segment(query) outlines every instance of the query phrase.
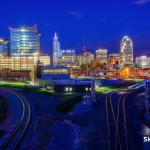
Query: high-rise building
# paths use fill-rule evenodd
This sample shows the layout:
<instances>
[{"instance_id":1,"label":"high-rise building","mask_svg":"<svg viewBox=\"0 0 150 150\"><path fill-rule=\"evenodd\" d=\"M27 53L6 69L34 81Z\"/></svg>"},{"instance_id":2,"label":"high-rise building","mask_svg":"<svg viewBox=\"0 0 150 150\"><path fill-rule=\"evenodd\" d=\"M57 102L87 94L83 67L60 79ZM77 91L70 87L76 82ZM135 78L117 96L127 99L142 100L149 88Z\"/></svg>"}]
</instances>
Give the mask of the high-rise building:
<instances>
[{"instance_id":1,"label":"high-rise building","mask_svg":"<svg viewBox=\"0 0 150 150\"><path fill-rule=\"evenodd\" d=\"M56 65L60 65L60 60L62 56L62 51L60 49L60 44L57 34L55 33L53 40L53 65L58 66Z\"/></svg>"},{"instance_id":2,"label":"high-rise building","mask_svg":"<svg viewBox=\"0 0 150 150\"><path fill-rule=\"evenodd\" d=\"M124 36L121 42L120 55L120 65L121 67L125 65L126 64L133 64L133 43L131 39L132 38L127 37L129 36Z\"/></svg>"},{"instance_id":3,"label":"high-rise building","mask_svg":"<svg viewBox=\"0 0 150 150\"><path fill-rule=\"evenodd\" d=\"M13 56L33 56L34 54L35 53L39 51L40 49L40 43L39 41L40 35L37 30L37 26L35 25L33 26L26 26L15 28L9 28L10 30L10 55Z\"/></svg>"},{"instance_id":4,"label":"high-rise building","mask_svg":"<svg viewBox=\"0 0 150 150\"><path fill-rule=\"evenodd\" d=\"M107 64L107 56L108 50L106 49L99 49L97 50L96 51L96 59L99 60L101 64Z\"/></svg>"},{"instance_id":5,"label":"high-rise building","mask_svg":"<svg viewBox=\"0 0 150 150\"><path fill-rule=\"evenodd\" d=\"M144 56L139 56L141 57L136 57L135 62L136 60L136 65L138 65L138 66L143 68L150 67L150 57Z\"/></svg>"},{"instance_id":6,"label":"high-rise building","mask_svg":"<svg viewBox=\"0 0 150 150\"><path fill-rule=\"evenodd\" d=\"M8 42L9 44L8 40L4 39L1 38L0 41L0 56L8 55Z\"/></svg>"},{"instance_id":7,"label":"high-rise building","mask_svg":"<svg viewBox=\"0 0 150 150\"><path fill-rule=\"evenodd\" d=\"M77 62L75 50L62 50L61 64L62 66L71 67L76 67L77 66Z\"/></svg>"},{"instance_id":8,"label":"high-rise building","mask_svg":"<svg viewBox=\"0 0 150 150\"><path fill-rule=\"evenodd\" d=\"M78 58L78 65L80 66L84 64L86 65L91 64L91 63L94 59L94 54L90 53L92 52L85 51L79 54L77 60Z\"/></svg>"},{"instance_id":9,"label":"high-rise building","mask_svg":"<svg viewBox=\"0 0 150 150\"><path fill-rule=\"evenodd\" d=\"M120 59L120 55L118 54L112 53L114 54L110 54L108 57L108 67L111 69L117 69L115 68L119 67Z\"/></svg>"}]
</instances>

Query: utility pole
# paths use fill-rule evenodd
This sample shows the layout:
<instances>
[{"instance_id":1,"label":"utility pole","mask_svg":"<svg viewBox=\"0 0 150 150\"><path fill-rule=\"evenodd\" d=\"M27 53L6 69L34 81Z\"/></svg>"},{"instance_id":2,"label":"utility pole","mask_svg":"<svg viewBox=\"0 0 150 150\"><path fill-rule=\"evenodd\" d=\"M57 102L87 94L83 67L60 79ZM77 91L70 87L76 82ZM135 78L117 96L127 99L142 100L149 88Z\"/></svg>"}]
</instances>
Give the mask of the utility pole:
<instances>
[{"instance_id":1,"label":"utility pole","mask_svg":"<svg viewBox=\"0 0 150 150\"><path fill-rule=\"evenodd\" d=\"M92 69L90 73L91 75L91 98L92 102L95 102L96 101L96 97L95 84L95 80L94 75Z\"/></svg>"},{"instance_id":2,"label":"utility pole","mask_svg":"<svg viewBox=\"0 0 150 150\"><path fill-rule=\"evenodd\" d=\"M148 116L149 112L149 108L150 96L150 80L146 80L145 83L145 103L146 113Z\"/></svg>"}]
</instances>

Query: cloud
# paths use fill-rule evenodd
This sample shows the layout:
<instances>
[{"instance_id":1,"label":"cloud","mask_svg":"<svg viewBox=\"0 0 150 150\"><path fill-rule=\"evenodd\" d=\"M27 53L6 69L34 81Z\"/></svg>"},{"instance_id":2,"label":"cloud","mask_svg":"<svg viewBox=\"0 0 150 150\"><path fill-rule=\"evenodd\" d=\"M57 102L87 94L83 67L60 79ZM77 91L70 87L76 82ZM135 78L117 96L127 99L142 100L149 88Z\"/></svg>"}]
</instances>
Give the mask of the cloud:
<instances>
[{"instance_id":1,"label":"cloud","mask_svg":"<svg viewBox=\"0 0 150 150\"><path fill-rule=\"evenodd\" d=\"M132 3L138 5L143 5L149 3L150 3L150 0L135 0L137 1L133 1Z\"/></svg>"},{"instance_id":2,"label":"cloud","mask_svg":"<svg viewBox=\"0 0 150 150\"><path fill-rule=\"evenodd\" d=\"M80 19L84 16L83 15L81 12L77 11L71 11L73 12L69 12L69 16L70 15L78 19Z\"/></svg>"}]
</instances>

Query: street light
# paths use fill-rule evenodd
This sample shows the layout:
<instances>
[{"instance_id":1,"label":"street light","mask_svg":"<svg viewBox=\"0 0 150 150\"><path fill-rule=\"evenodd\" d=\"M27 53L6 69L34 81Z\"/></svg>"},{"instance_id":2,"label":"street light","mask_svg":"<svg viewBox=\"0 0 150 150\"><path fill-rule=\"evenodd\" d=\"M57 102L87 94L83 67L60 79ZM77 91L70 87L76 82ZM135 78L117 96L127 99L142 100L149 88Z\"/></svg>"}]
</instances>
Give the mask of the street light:
<instances>
[{"instance_id":1,"label":"street light","mask_svg":"<svg viewBox=\"0 0 150 150\"><path fill-rule=\"evenodd\" d=\"M93 75L95 75L93 73L95 72L93 71L92 70L90 66L90 70L91 82L91 96L92 102L95 102L96 98L95 84L95 79Z\"/></svg>"},{"instance_id":2,"label":"street light","mask_svg":"<svg viewBox=\"0 0 150 150\"><path fill-rule=\"evenodd\" d=\"M150 94L150 80L146 80L145 83L145 101L146 113L148 116L149 112L149 108Z\"/></svg>"}]
</instances>

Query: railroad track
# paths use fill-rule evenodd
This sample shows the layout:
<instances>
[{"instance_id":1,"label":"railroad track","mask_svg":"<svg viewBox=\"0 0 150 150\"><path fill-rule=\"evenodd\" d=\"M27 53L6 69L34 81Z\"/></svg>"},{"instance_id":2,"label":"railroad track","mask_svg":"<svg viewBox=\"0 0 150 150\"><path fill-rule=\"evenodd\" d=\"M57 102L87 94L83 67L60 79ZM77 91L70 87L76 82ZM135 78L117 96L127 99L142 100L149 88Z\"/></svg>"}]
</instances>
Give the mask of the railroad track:
<instances>
[{"instance_id":1,"label":"railroad track","mask_svg":"<svg viewBox=\"0 0 150 150\"><path fill-rule=\"evenodd\" d=\"M2 90L16 96L20 103L22 108L21 116L19 121L18 121L17 125L13 131L12 131L8 137L0 147L0 149L9 150L14 150L19 149L19 147L22 142L25 135L28 130L29 125L31 120L31 109L29 103L27 99L21 95L13 91L8 90L3 88L4 89L0 89Z\"/></svg>"},{"instance_id":2,"label":"railroad track","mask_svg":"<svg viewBox=\"0 0 150 150\"><path fill-rule=\"evenodd\" d=\"M122 130L124 131L125 145L126 148L125 149L128 150L128 139L127 128L126 115L125 100L129 94L133 93L133 90L132 90L120 96L120 97L117 104L117 111L115 116L115 110L112 101L112 95L119 92L120 91L113 91L108 94L107 93L106 100L106 119L107 123L108 137L108 149L111 150L112 150L112 147L116 150L119 148L119 150L120 150L124 149L123 144L123 143L120 142L122 141L121 138L122 137L121 132L119 135L119 123L120 119L122 121L123 119L123 128ZM113 132L115 128L115 134L112 133L112 130ZM115 142L114 144L114 140L115 138ZM112 138L113 140L113 141L111 140ZM120 117L123 116L122 118Z\"/></svg>"}]
</instances>

